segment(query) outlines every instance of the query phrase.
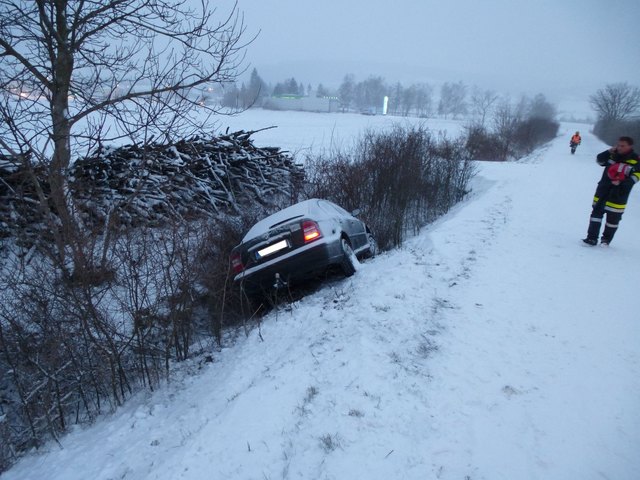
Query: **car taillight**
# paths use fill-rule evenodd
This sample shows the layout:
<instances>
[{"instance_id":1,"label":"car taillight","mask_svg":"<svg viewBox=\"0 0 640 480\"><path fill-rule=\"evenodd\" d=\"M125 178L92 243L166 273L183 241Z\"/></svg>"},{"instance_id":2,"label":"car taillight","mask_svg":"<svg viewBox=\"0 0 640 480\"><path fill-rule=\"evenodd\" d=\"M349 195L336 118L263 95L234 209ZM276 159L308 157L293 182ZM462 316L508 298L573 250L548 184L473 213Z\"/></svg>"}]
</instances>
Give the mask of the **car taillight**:
<instances>
[{"instance_id":1,"label":"car taillight","mask_svg":"<svg viewBox=\"0 0 640 480\"><path fill-rule=\"evenodd\" d=\"M308 243L322 237L319 227L317 223L313 221L307 220L302 223L304 242Z\"/></svg>"},{"instance_id":2,"label":"car taillight","mask_svg":"<svg viewBox=\"0 0 640 480\"><path fill-rule=\"evenodd\" d=\"M230 257L232 267L236 273L240 273L244 270L244 266L242 263L241 254L238 252L233 252Z\"/></svg>"}]
</instances>

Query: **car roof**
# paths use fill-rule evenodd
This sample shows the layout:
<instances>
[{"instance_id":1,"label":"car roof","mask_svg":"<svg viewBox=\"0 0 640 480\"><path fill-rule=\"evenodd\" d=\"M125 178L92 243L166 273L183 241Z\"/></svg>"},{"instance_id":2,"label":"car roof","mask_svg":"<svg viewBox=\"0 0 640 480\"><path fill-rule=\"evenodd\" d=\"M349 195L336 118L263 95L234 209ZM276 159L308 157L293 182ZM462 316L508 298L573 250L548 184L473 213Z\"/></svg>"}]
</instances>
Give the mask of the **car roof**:
<instances>
[{"instance_id":1,"label":"car roof","mask_svg":"<svg viewBox=\"0 0 640 480\"><path fill-rule=\"evenodd\" d=\"M319 209L319 202L324 202L331 203L324 200L315 198L306 200L285 208L257 222L244 236L243 241L244 242L257 237L267 232L276 225L295 219L312 215L316 216L321 215L326 218L327 213Z\"/></svg>"}]
</instances>

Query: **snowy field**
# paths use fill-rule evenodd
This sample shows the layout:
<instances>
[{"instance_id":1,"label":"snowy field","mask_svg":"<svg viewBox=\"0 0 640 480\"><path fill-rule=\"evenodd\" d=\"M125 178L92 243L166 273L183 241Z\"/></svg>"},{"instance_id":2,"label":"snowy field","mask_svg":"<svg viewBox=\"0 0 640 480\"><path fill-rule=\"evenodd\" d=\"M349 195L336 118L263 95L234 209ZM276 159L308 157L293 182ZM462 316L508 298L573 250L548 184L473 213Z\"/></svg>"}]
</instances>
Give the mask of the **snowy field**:
<instances>
[{"instance_id":1,"label":"snowy field","mask_svg":"<svg viewBox=\"0 0 640 480\"><path fill-rule=\"evenodd\" d=\"M158 392L139 394L116 413L47 447L46 454L28 457L2 476L2 480L210 479L215 480L335 479L552 480L638 480L640 476L640 325L637 302L640 225L640 186L633 191L618 234L610 248L583 246L594 188L601 172L593 157L607 147L587 132L584 125L562 125L560 138L518 163L481 163L472 196L399 249L363 263L354 277L335 281L285 310L272 313L245 338L212 353L214 359L193 376L179 376ZM285 146L292 151L328 144L337 130L345 142L368 121L384 127L386 118L268 114L281 128L262 133L265 144ZM569 155L568 138L578 127L584 139L575 156ZM259 129L272 122L248 117L231 128Z\"/></svg>"},{"instance_id":2,"label":"snowy field","mask_svg":"<svg viewBox=\"0 0 640 480\"><path fill-rule=\"evenodd\" d=\"M258 130L274 126L278 127L257 133L252 137L257 147L278 146L295 155L299 160L303 160L304 155L311 152L319 152L336 147L349 148L360 135L368 129L378 131L389 129L394 125L424 125L434 133L446 132L449 137L457 137L461 132L463 123L453 120L408 118L382 115L370 116L352 113L341 113L329 114L302 112L275 111L259 109L252 109L237 115L221 117L217 125L220 132L241 130Z\"/></svg>"}]
</instances>

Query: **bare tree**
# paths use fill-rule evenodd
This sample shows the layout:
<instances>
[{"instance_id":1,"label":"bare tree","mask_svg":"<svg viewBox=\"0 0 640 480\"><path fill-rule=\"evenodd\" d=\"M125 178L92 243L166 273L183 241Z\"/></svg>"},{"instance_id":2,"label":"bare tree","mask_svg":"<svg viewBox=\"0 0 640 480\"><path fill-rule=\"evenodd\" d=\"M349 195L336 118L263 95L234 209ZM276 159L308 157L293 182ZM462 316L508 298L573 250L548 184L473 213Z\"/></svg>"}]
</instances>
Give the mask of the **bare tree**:
<instances>
[{"instance_id":1,"label":"bare tree","mask_svg":"<svg viewBox=\"0 0 640 480\"><path fill-rule=\"evenodd\" d=\"M404 89L403 85L398 81L393 87L390 95L388 109L389 114L394 115L400 115L402 104L402 100Z\"/></svg>"},{"instance_id":2,"label":"bare tree","mask_svg":"<svg viewBox=\"0 0 640 480\"><path fill-rule=\"evenodd\" d=\"M514 107L509 98L504 98L496 107L493 119L493 127L498 145L497 151L499 160L507 160L514 152L515 134L519 124L522 119L519 106Z\"/></svg>"},{"instance_id":3,"label":"bare tree","mask_svg":"<svg viewBox=\"0 0 640 480\"><path fill-rule=\"evenodd\" d=\"M438 107L438 113L442 115L446 118L450 115L456 116L467 114L467 105L466 100L467 92L467 88L461 80L460 82L454 83L447 82L442 85L440 99Z\"/></svg>"},{"instance_id":4,"label":"bare tree","mask_svg":"<svg viewBox=\"0 0 640 480\"><path fill-rule=\"evenodd\" d=\"M402 115L407 117L416 106L418 93L418 89L416 85L412 85L403 90L402 97Z\"/></svg>"},{"instance_id":5,"label":"bare tree","mask_svg":"<svg viewBox=\"0 0 640 480\"><path fill-rule=\"evenodd\" d=\"M499 96L494 90L482 90L476 87L470 97L470 101L473 113L479 117L479 125L483 127L485 126L487 118L495 104L499 100Z\"/></svg>"},{"instance_id":6,"label":"bare tree","mask_svg":"<svg viewBox=\"0 0 640 480\"><path fill-rule=\"evenodd\" d=\"M549 102L543 94L539 93L529 102L528 113L528 117L533 119L534 118L539 119L554 120L557 114L555 106Z\"/></svg>"},{"instance_id":7,"label":"bare tree","mask_svg":"<svg viewBox=\"0 0 640 480\"><path fill-rule=\"evenodd\" d=\"M640 88L631 86L626 83L607 84L604 88L598 90L595 94L590 96L590 102L592 107L597 113L601 120L609 121L617 121L629 119L640 111Z\"/></svg>"},{"instance_id":8,"label":"bare tree","mask_svg":"<svg viewBox=\"0 0 640 480\"><path fill-rule=\"evenodd\" d=\"M106 408L120 404L135 388L136 370L150 387L157 381L158 343L181 359L187 356L194 331L188 317L193 309L190 254L193 240L178 230L148 258L172 262L169 268L157 261L148 271L161 273L156 283L140 264L142 246L130 251L130 256L116 255L122 246L111 224L118 206L111 206L102 228L96 227L82 214L82 201L74 202L73 161L118 138L137 143L145 166L149 142L160 135L186 137L211 125L217 106L201 105L204 91L232 83L242 71L244 26L236 5L232 4L218 22L204 0L199 9L177 0L0 0L0 159L18 169L26 190L35 193L41 217L32 221L47 224L37 230L51 237L42 243L42 254L30 252L28 262L20 255L9 255L0 262L0 369L17 393L8 408L12 426L9 455L39 445L48 433L55 438L71 423L90 420ZM32 205L33 196L25 194L19 200ZM119 304L113 301L121 290L126 301ZM157 306L153 293L161 294L164 304Z\"/></svg>"},{"instance_id":9,"label":"bare tree","mask_svg":"<svg viewBox=\"0 0 640 480\"><path fill-rule=\"evenodd\" d=\"M47 165L50 194L38 186L43 213L47 214L52 209L56 215L50 222L58 246L59 264L65 265L65 248L70 248L74 269L85 269L88 265L79 239L83 229L77 223L67 191L66 171L73 157L111 139L125 137L137 142L145 142L151 136L169 132L180 134L202 128L215 110L205 106L207 115L190 114L197 107L201 88L235 80L243 59L245 26L235 4L219 21L214 20L214 12L204 2L197 8L187 7L185 2L174 0L0 0L0 115L3 121L0 127L0 152L29 168L34 161Z\"/></svg>"},{"instance_id":10,"label":"bare tree","mask_svg":"<svg viewBox=\"0 0 640 480\"><path fill-rule=\"evenodd\" d=\"M421 83L416 86L417 87L416 106L418 115L422 117L428 117L432 112L432 88L429 84Z\"/></svg>"}]
</instances>

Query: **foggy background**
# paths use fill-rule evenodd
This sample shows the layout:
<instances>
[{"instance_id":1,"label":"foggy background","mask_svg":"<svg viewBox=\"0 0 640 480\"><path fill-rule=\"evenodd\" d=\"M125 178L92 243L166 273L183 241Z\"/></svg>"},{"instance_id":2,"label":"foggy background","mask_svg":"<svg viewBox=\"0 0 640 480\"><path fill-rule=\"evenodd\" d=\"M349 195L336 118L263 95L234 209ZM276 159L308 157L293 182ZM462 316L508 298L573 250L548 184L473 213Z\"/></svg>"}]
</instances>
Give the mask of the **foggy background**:
<instances>
[{"instance_id":1,"label":"foggy background","mask_svg":"<svg viewBox=\"0 0 640 480\"><path fill-rule=\"evenodd\" d=\"M261 0L238 0L238 9L243 12L248 36L258 34L257 39L247 48L247 62L269 83L292 77L305 85L322 83L331 88L338 87L345 75L351 73L360 81L371 75L382 76L388 82L427 82L437 86L446 81L459 81L513 95L543 93L555 102L570 99L587 102L588 96L607 83L626 81L637 85L640 74L640 49L636 38L640 27L640 3L636 0L534 0L455 0L446 2L431 0L400 0L393 2L378 0L326 0L322 2L303 0L280 0L276 2Z\"/></svg>"}]
</instances>

